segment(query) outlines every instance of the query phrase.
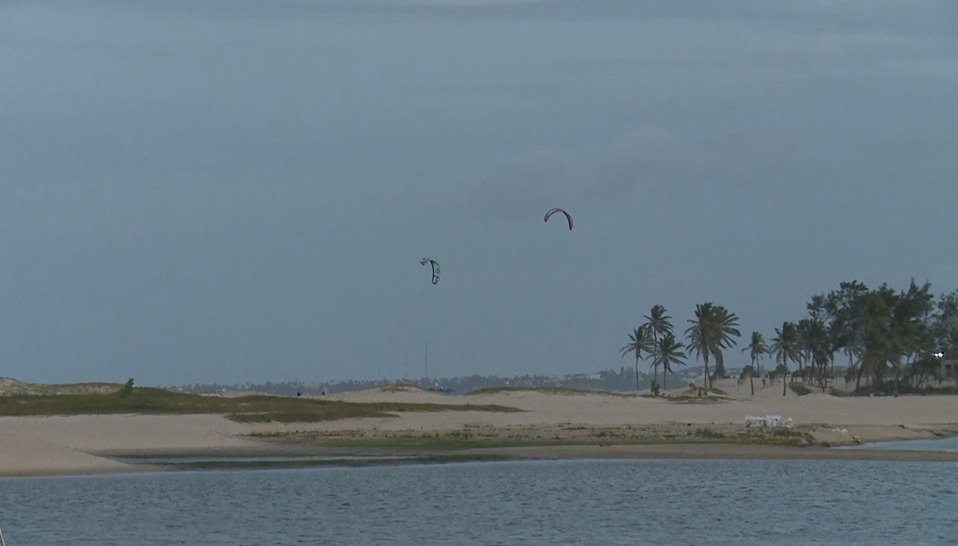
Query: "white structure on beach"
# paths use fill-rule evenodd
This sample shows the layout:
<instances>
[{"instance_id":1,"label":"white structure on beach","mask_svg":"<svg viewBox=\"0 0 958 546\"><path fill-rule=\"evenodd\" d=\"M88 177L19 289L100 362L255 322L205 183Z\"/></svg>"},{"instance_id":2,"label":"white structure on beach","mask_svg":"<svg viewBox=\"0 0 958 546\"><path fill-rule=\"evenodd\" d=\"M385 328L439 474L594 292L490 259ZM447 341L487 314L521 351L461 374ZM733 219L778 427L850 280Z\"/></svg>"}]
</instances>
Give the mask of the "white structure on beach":
<instances>
[{"instance_id":1,"label":"white structure on beach","mask_svg":"<svg viewBox=\"0 0 958 546\"><path fill-rule=\"evenodd\" d=\"M746 415L745 420L745 427L786 427L790 428L792 425L792 419L790 418L783 420L780 415L772 415L760 416Z\"/></svg>"}]
</instances>

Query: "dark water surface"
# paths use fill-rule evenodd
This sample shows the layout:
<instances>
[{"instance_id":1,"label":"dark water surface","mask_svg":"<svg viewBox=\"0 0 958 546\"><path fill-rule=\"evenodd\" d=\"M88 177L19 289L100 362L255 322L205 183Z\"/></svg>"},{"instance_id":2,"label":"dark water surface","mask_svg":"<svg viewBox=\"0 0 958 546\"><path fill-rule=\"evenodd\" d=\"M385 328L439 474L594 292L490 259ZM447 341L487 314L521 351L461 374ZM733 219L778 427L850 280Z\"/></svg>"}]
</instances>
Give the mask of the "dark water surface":
<instances>
[{"instance_id":1,"label":"dark water surface","mask_svg":"<svg viewBox=\"0 0 958 546\"><path fill-rule=\"evenodd\" d=\"M0 479L0 521L9 545L88 544L111 545L156 544L234 545L289 544L746 544L958 544L958 463L807 460L575 460L229 471L190 471L97 476Z\"/></svg>"}]
</instances>

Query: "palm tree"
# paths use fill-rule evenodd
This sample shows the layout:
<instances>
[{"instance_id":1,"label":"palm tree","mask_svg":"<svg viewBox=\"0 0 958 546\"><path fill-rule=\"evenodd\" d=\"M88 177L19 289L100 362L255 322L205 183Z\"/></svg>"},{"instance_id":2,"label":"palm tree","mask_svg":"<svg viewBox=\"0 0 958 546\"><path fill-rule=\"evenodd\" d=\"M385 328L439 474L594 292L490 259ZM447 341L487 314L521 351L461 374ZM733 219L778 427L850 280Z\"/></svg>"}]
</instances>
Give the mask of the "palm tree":
<instances>
[{"instance_id":1,"label":"palm tree","mask_svg":"<svg viewBox=\"0 0 958 546\"><path fill-rule=\"evenodd\" d=\"M716 358L716 376L722 377L725 373L722 349L730 347L736 343L732 336L741 336L738 327L738 317L722 306L706 302L695 306L695 319L689 319L690 326L684 331L689 341L688 348L695 352L696 356L702 358L705 364L706 388L710 388L710 378L708 372L708 358L710 354Z\"/></svg>"},{"instance_id":2,"label":"palm tree","mask_svg":"<svg viewBox=\"0 0 958 546\"><path fill-rule=\"evenodd\" d=\"M820 294L813 295L811 301L805 305L810 315L814 319L821 320L824 322L829 312L828 308L826 295L819 293Z\"/></svg>"},{"instance_id":3,"label":"palm tree","mask_svg":"<svg viewBox=\"0 0 958 546\"><path fill-rule=\"evenodd\" d=\"M791 322L785 321L780 329L775 327L776 337L772 338L772 344L769 349L769 353L775 356L777 366L775 371L776 376L781 375L785 384L788 373L788 362L795 361L798 357L798 332L797 325ZM786 393L785 388L783 384L783 397Z\"/></svg>"},{"instance_id":4,"label":"palm tree","mask_svg":"<svg viewBox=\"0 0 958 546\"><path fill-rule=\"evenodd\" d=\"M754 395L754 378L757 374L755 366L751 364L745 366L742 370L738 379L738 384L739 386L747 377L750 381L750 386L751 394Z\"/></svg>"},{"instance_id":5,"label":"palm tree","mask_svg":"<svg viewBox=\"0 0 958 546\"><path fill-rule=\"evenodd\" d=\"M658 341L655 357L657 363L663 365L663 390L665 389L666 373L672 373L671 364L680 364L685 365L684 359L688 358L682 349L686 346L677 340L672 332L668 332Z\"/></svg>"},{"instance_id":6,"label":"palm tree","mask_svg":"<svg viewBox=\"0 0 958 546\"><path fill-rule=\"evenodd\" d=\"M895 373L894 395L898 397L903 364L901 360L904 355L906 361L904 365L909 366L924 352L931 352L924 350L932 346L932 334L929 328L929 319L934 308L934 298L930 291L930 283L925 283L920 289L912 279L907 292L903 291L898 295L892 312L893 350L891 360Z\"/></svg>"},{"instance_id":7,"label":"palm tree","mask_svg":"<svg viewBox=\"0 0 958 546\"><path fill-rule=\"evenodd\" d=\"M807 377L817 375L821 388L824 392L827 382L828 365L830 361L830 356L833 352L825 322L819 318L813 317L801 319L798 324L798 344L800 352L804 353L803 358L808 361L809 365L802 377L807 381Z\"/></svg>"},{"instance_id":8,"label":"palm tree","mask_svg":"<svg viewBox=\"0 0 958 546\"><path fill-rule=\"evenodd\" d=\"M784 364L779 364L773 372L776 376L780 375L783 380L783 396L786 396L787 382L788 384L787 377L789 373L789 368Z\"/></svg>"},{"instance_id":9,"label":"palm tree","mask_svg":"<svg viewBox=\"0 0 958 546\"><path fill-rule=\"evenodd\" d=\"M717 342L714 325L715 306L710 302L695 305L694 319L688 319L690 326L686 329L685 334L688 340L688 347L690 351L694 352L697 358L702 358L704 363L704 381L706 390L710 388L709 360L709 356Z\"/></svg>"},{"instance_id":10,"label":"palm tree","mask_svg":"<svg viewBox=\"0 0 958 546\"><path fill-rule=\"evenodd\" d=\"M763 355L768 353L769 349L762 334L757 331L753 331L751 337L751 342L747 347L743 348L742 352L749 351L751 362L751 369L749 374L750 382L751 394L754 395L754 376L757 370L756 365Z\"/></svg>"},{"instance_id":11,"label":"palm tree","mask_svg":"<svg viewBox=\"0 0 958 546\"><path fill-rule=\"evenodd\" d=\"M831 343L835 350L840 350L848 356L848 369L852 370L855 366L855 358L861 356L861 344L859 322L857 304L861 297L867 293L868 289L866 285L857 281L841 282L839 290L834 290L827 295L824 305L826 311L832 318L830 327L831 333Z\"/></svg>"},{"instance_id":12,"label":"palm tree","mask_svg":"<svg viewBox=\"0 0 958 546\"><path fill-rule=\"evenodd\" d=\"M804 378L805 374L803 370L811 352L810 349L809 332L811 320L809 317L798 320L797 327L798 336L797 341L799 374Z\"/></svg>"},{"instance_id":13,"label":"palm tree","mask_svg":"<svg viewBox=\"0 0 958 546\"><path fill-rule=\"evenodd\" d=\"M651 333L653 342L653 362L652 366L655 370L655 376L652 384L657 384L657 368L659 361L657 354L659 347L660 336L672 333L673 327L671 323L671 317L667 315L666 307L656 303L651 309L649 315L642 315L647 320L642 326Z\"/></svg>"},{"instance_id":14,"label":"palm tree","mask_svg":"<svg viewBox=\"0 0 958 546\"><path fill-rule=\"evenodd\" d=\"M738 329L738 318L736 314L730 312L723 306L715 306L714 325L717 335L717 341L712 350L715 357L715 372L716 376L721 378L726 376L722 349L734 346L736 342L732 336L736 337L740 337L741 335Z\"/></svg>"},{"instance_id":15,"label":"palm tree","mask_svg":"<svg viewBox=\"0 0 958 546\"><path fill-rule=\"evenodd\" d=\"M940 349L947 344L949 338L958 326L958 289L948 294L941 294L936 305L937 309L929 326L935 343L938 347L935 349Z\"/></svg>"},{"instance_id":16,"label":"palm tree","mask_svg":"<svg viewBox=\"0 0 958 546\"><path fill-rule=\"evenodd\" d=\"M620 349L620 353L623 357L630 353L634 353L635 359L635 370L636 390L639 391L639 377L638 362L643 353L651 353L654 348L652 338L647 328L641 326L634 329L633 333L629 333L630 342Z\"/></svg>"},{"instance_id":17,"label":"palm tree","mask_svg":"<svg viewBox=\"0 0 958 546\"><path fill-rule=\"evenodd\" d=\"M787 366L789 362L798 360L798 334L797 325L792 322L784 321L781 328L775 328L775 336L769 349L769 353L775 356L776 364Z\"/></svg>"},{"instance_id":18,"label":"palm tree","mask_svg":"<svg viewBox=\"0 0 958 546\"><path fill-rule=\"evenodd\" d=\"M834 369L834 363L835 353L839 348L840 337L839 332L836 328L840 321L832 312L832 308L829 304L829 297L822 292L813 296L811 300L806 306L809 314L814 322L821 326L821 332L815 332L821 345L825 350L823 355L825 360L820 371L820 377L824 380L835 378Z\"/></svg>"}]
</instances>

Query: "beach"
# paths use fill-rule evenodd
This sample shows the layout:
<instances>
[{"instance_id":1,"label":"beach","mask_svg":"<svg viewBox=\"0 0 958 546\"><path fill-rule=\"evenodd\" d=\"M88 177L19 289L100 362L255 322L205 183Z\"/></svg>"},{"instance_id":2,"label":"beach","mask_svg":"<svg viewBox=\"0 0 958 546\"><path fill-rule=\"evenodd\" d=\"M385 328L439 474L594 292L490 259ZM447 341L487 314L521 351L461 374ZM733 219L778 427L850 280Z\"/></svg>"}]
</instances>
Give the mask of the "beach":
<instances>
[{"instance_id":1,"label":"beach","mask_svg":"<svg viewBox=\"0 0 958 546\"><path fill-rule=\"evenodd\" d=\"M935 438L958 433L958 396L839 397L817 392L799 397L790 391L783 398L781 384L758 388L753 396L746 385L727 380L718 384L728 396L707 399L650 397L626 394L525 390L508 390L472 395L449 395L410 387L377 389L329 395L325 399L364 403L388 402L487 405L494 404L521 410L512 412L468 411L434 411L396 412L394 417L356 418L310 423L238 423L219 415L84 415L33 417L0 417L0 476L128 472L152 469L150 465L129 464L119 458L152 454L208 454L301 452L331 446L373 444L380 447L423 439L434 441L455 440L462 445L452 452L461 457L558 458L570 457L885 458L908 460L958 460L958 453L863 450L835 450L828 447L881 441ZM792 445L776 445L730 441L746 433L744 421L746 416L774 415L791 421ZM308 442L288 443L282 439L305 437Z\"/></svg>"}]
</instances>

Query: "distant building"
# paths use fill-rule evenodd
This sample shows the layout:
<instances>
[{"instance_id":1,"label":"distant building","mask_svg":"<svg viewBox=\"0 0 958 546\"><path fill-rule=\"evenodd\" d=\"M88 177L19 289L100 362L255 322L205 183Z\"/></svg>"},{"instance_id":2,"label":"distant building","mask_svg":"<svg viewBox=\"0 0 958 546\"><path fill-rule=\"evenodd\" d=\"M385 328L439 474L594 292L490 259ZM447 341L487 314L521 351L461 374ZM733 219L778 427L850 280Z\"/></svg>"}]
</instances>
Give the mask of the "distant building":
<instances>
[{"instance_id":1,"label":"distant building","mask_svg":"<svg viewBox=\"0 0 958 546\"><path fill-rule=\"evenodd\" d=\"M953 359L949 359L941 358L940 363L941 368L940 370L942 378L953 378L958 377L958 360Z\"/></svg>"}]
</instances>

